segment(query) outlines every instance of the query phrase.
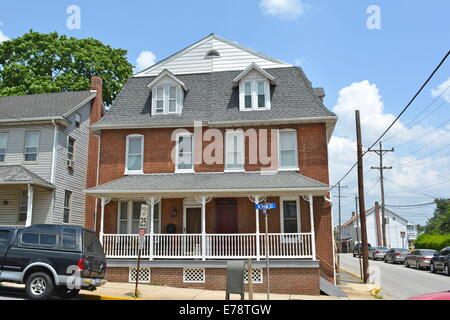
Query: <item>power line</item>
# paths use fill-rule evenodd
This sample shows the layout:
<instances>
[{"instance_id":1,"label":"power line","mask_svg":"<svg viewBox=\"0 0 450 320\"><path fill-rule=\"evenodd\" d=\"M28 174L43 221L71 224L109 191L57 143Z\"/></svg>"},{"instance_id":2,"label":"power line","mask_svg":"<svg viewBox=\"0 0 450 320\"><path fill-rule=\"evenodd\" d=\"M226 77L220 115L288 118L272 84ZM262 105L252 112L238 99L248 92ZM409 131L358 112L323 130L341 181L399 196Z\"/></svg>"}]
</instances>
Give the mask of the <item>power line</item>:
<instances>
[{"instance_id":1,"label":"power line","mask_svg":"<svg viewBox=\"0 0 450 320\"><path fill-rule=\"evenodd\" d=\"M390 182L400 186L404 188L415 192L421 194L435 199L439 197L436 197L419 191L405 186L389 179L388 178L384 178L389 181L390 181Z\"/></svg>"},{"instance_id":2,"label":"power line","mask_svg":"<svg viewBox=\"0 0 450 320\"><path fill-rule=\"evenodd\" d=\"M445 61L450 54L450 50L445 55L440 62L426 80L408 103L403 109L400 113L388 127L374 143L367 149L369 150L379 142L392 127L415 100L420 93L422 92L425 87L430 81L436 72L438 71ZM355 163L346 173L331 189L335 188L337 185L337 183L339 183L348 176L349 173L355 168L358 163L359 162L355 162ZM367 151L362 154L363 157L365 155Z\"/></svg>"}]
</instances>

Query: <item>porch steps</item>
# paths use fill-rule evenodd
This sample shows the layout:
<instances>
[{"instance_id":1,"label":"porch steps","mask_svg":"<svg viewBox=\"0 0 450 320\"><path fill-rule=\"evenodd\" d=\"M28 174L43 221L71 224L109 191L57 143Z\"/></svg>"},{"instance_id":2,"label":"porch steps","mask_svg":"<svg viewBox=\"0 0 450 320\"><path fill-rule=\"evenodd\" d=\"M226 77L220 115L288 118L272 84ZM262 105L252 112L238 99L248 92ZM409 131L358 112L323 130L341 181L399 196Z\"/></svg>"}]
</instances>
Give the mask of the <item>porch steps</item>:
<instances>
[{"instance_id":1,"label":"porch steps","mask_svg":"<svg viewBox=\"0 0 450 320\"><path fill-rule=\"evenodd\" d=\"M322 277L320 277L320 289L321 291L329 296L344 297L346 297L347 296L345 292L344 292L339 288Z\"/></svg>"}]
</instances>

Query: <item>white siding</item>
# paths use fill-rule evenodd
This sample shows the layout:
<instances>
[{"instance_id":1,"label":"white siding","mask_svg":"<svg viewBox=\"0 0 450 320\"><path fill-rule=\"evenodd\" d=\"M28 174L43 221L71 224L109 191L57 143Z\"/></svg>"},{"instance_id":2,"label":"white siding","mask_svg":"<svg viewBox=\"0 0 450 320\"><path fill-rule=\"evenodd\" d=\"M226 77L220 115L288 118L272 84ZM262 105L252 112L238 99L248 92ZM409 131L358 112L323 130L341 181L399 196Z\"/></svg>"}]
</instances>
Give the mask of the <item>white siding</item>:
<instances>
[{"instance_id":1,"label":"white siding","mask_svg":"<svg viewBox=\"0 0 450 320\"><path fill-rule=\"evenodd\" d=\"M407 221L400 218L391 214L386 210L385 213L386 217L389 219L389 223L386 226L386 235L388 247L393 248L403 248L408 249L408 242L406 237L407 225ZM401 232L405 232L405 238L401 239Z\"/></svg>"},{"instance_id":2,"label":"white siding","mask_svg":"<svg viewBox=\"0 0 450 320\"><path fill-rule=\"evenodd\" d=\"M65 190L72 191L72 203L69 224L84 225L85 217L85 198L84 191L86 186L87 164L88 160L89 124L90 102L76 111L81 115L81 124L79 128L75 128L75 113L66 118L72 123L66 128L62 128L58 133L55 184L57 188L56 193L52 223L63 224L63 214ZM74 158L74 169L70 170L66 165L67 155L67 145L69 136L75 139Z\"/></svg>"}]
</instances>

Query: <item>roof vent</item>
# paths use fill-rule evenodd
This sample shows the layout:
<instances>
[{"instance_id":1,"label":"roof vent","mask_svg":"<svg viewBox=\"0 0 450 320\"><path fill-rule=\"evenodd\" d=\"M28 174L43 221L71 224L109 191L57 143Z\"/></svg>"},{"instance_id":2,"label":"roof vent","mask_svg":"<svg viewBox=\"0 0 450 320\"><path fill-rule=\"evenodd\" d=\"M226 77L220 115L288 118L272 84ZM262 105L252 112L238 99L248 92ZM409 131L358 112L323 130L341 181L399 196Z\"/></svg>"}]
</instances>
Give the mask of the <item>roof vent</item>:
<instances>
[{"instance_id":1,"label":"roof vent","mask_svg":"<svg viewBox=\"0 0 450 320\"><path fill-rule=\"evenodd\" d=\"M205 57L205 59L211 59L220 57L220 53L216 50L212 49L213 50L208 51Z\"/></svg>"}]
</instances>

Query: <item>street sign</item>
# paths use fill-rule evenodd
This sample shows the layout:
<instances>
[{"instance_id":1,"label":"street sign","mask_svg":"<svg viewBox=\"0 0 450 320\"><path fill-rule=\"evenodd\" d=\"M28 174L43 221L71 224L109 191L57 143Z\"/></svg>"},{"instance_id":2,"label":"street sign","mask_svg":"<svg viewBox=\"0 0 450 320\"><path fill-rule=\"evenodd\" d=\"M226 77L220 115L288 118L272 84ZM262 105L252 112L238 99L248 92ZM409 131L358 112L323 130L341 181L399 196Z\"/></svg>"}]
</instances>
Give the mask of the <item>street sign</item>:
<instances>
[{"instance_id":1,"label":"street sign","mask_svg":"<svg viewBox=\"0 0 450 320\"><path fill-rule=\"evenodd\" d=\"M400 232L401 238L405 238L406 234L406 232L402 232L404 231Z\"/></svg>"},{"instance_id":2,"label":"street sign","mask_svg":"<svg viewBox=\"0 0 450 320\"><path fill-rule=\"evenodd\" d=\"M146 229L147 227L147 221L149 209L149 205L143 204L141 205L140 218L139 225L139 229Z\"/></svg>"},{"instance_id":3,"label":"street sign","mask_svg":"<svg viewBox=\"0 0 450 320\"><path fill-rule=\"evenodd\" d=\"M276 207L276 203L265 203L263 204L255 204L256 209L261 210L275 209Z\"/></svg>"}]
</instances>

